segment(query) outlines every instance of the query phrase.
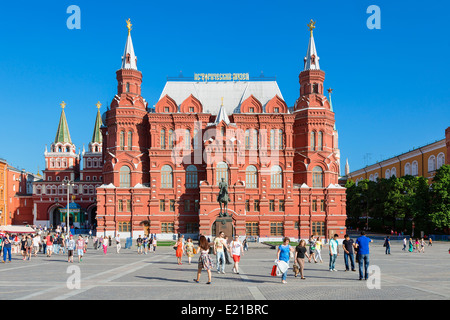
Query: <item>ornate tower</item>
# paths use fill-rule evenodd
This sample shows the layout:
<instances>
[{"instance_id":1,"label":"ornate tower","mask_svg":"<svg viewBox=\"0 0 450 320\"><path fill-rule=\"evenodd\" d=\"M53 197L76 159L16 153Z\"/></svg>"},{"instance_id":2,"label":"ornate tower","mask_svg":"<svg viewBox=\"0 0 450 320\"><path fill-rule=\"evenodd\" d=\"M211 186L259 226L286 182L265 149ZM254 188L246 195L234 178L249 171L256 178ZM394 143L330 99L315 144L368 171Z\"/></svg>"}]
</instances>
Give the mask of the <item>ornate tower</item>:
<instances>
[{"instance_id":1,"label":"ornate tower","mask_svg":"<svg viewBox=\"0 0 450 320\"><path fill-rule=\"evenodd\" d=\"M76 153L76 146L72 143L65 113L66 103L63 101L60 105L62 109L56 135L54 142L50 145L50 151L47 151L47 146L44 154L45 158L46 167L44 171L44 180L49 181L62 181L66 177L71 180L77 179L79 174L79 167L80 155Z\"/></svg>"},{"instance_id":2,"label":"ornate tower","mask_svg":"<svg viewBox=\"0 0 450 320\"><path fill-rule=\"evenodd\" d=\"M337 184L339 173L339 153L337 143L337 131L335 127L335 121L334 114L331 103L324 94L324 86L325 72L319 69L319 57L316 50L313 33L314 26L315 22L311 21L308 25L310 32L309 44L306 55L304 59L304 67L299 76L300 90L300 96L294 105L295 123L294 127L296 156L295 160L296 166L294 181L299 184L304 183L310 187L320 187L325 188L330 184Z\"/></svg>"},{"instance_id":3,"label":"ornate tower","mask_svg":"<svg viewBox=\"0 0 450 320\"><path fill-rule=\"evenodd\" d=\"M320 234L325 235L329 238L336 234L340 237L344 237L346 216L345 203L345 188L338 185L339 171L339 160L338 135L335 125L335 118L331 102L324 94L324 86L325 72L320 69L318 56L313 35L315 24L312 20L308 25L310 32L309 44L304 61L303 71L299 74L300 96L294 106L295 121L294 126L294 146L295 150L294 165L294 181L299 187L299 213L300 237L307 237ZM332 90L328 90L330 97Z\"/></svg>"},{"instance_id":4,"label":"ornate tower","mask_svg":"<svg viewBox=\"0 0 450 320\"><path fill-rule=\"evenodd\" d=\"M148 157L149 139L146 134L147 128L146 122L147 116L147 103L141 95L142 74L137 68L137 58L134 51L131 35L131 24L129 18L127 22L128 34L124 52L120 69L116 71L116 77L118 82L117 93L114 97L110 109L105 113L103 121L105 126L102 130L103 138L103 142L104 170L103 175L104 183L108 184L112 183L115 187L124 186L132 187L138 184L149 183ZM128 172L128 177L125 179L125 172ZM120 172L124 173L122 181Z\"/></svg>"}]
</instances>

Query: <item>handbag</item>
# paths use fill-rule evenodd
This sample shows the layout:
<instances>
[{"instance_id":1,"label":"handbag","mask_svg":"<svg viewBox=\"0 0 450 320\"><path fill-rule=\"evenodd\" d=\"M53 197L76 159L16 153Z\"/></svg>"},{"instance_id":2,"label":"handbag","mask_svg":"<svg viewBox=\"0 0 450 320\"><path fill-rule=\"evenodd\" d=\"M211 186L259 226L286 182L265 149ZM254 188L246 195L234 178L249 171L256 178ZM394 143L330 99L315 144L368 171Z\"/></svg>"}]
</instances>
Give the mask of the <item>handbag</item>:
<instances>
[{"instance_id":1,"label":"handbag","mask_svg":"<svg viewBox=\"0 0 450 320\"><path fill-rule=\"evenodd\" d=\"M271 276L275 276L276 278L277 274L277 265L275 265L277 264L273 265L271 273Z\"/></svg>"}]
</instances>

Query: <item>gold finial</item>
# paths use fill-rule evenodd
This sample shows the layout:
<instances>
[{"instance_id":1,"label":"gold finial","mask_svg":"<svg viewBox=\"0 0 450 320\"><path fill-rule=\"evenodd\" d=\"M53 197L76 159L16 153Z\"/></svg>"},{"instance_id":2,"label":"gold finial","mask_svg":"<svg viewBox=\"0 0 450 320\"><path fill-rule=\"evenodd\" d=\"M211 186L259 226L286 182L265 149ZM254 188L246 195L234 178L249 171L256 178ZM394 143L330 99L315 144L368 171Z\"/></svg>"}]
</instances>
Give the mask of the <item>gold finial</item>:
<instances>
[{"instance_id":1,"label":"gold finial","mask_svg":"<svg viewBox=\"0 0 450 320\"><path fill-rule=\"evenodd\" d=\"M62 109L64 109L66 105L66 104L63 100L62 103L60 105Z\"/></svg>"},{"instance_id":2,"label":"gold finial","mask_svg":"<svg viewBox=\"0 0 450 320\"><path fill-rule=\"evenodd\" d=\"M126 20L128 31L128 33L129 35L132 29L132 25L130 21L130 17L128 20Z\"/></svg>"},{"instance_id":3,"label":"gold finial","mask_svg":"<svg viewBox=\"0 0 450 320\"><path fill-rule=\"evenodd\" d=\"M101 106L101 103L98 101L96 105L99 110Z\"/></svg>"},{"instance_id":4,"label":"gold finial","mask_svg":"<svg viewBox=\"0 0 450 320\"><path fill-rule=\"evenodd\" d=\"M309 24L307 24L308 27L310 31L311 37L313 33L313 31L314 27L315 29L315 24L316 22L311 19Z\"/></svg>"},{"instance_id":5,"label":"gold finial","mask_svg":"<svg viewBox=\"0 0 450 320\"><path fill-rule=\"evenodd\" d=\"M221 97L221 106L223 106L223 97Z\"/></svg>"},{"instance_id":6,"label":"gold finial","mask_svg":"<svg viewBox=\"0 0 450 320\"><path fill-rule=\"evenodd\" d=\"M333 90L333 89L330 88L327 90L329 94L331 94Z\"/></svg>"}]
</instances>

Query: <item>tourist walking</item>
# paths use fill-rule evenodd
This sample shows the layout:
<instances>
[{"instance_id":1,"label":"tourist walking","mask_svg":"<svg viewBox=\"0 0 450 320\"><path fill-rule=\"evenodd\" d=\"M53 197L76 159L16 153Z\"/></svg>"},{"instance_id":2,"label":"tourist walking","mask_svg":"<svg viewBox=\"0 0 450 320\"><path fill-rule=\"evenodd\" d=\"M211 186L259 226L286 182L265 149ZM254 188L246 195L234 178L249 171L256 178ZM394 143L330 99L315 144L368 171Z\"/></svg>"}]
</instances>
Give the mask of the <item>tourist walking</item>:
<instances>
[{"instance_id":1,"label":"tourist walking","mask_svg":"<svg viewBox=\"0 0 450 320\"><path fill-rule=\"evenodd\" d=\"M20 242L20 246L23 259L24 260L26 260L27 250L27 240L25 235L22 235L21 241Z\"/></svg>"},{"instance_id":2,"label":"tourist walking","mask_svg":"<svg viewBox=\"0 0 450 320\"><path fill-rule=\"evenodd\" d=\"M120 234L117 234L116 238L115 236L116 246L116 251L119 255L121 247L121 243Z\"/></svg>"},{"instance_id":3,"label":"tourist walking","mask_svg":"<svg viewBox=\"0 0 450 320\"><path fill-rule=\"evenodd\" d=\"M197 283L199 283L200 278L202 270L206 270L208 275L208 282L205 284L211 284L211 271L213 267L213 263L211 257L209 256L209 252L210 246L205 236L200 236L199 240L198 251L200 254L198 262L197 278L193 280Z\"/></svg>"},{"instance_id":4,"label":"tourist walking","mask_svg":"<svg viewBox=\"0 0 450 320\"><path fill-rule=\"evenodd\" d=\"M28 260L32 260L31 259L33 244L31 235L27 235L26 238L26 255Z\"/></svg>"},{"instance_id":5,"label":"tourist walking","mask_svg":"<svg viewBox=\"0 0 450 320\"><path fill-rule=\"evenodd\" d=\"M284 236L283 240L283 244L278 246L277 255L277 260L285 263L289 266L290 255L293 250L293 249L290 245L290 238ZM286 269L282 274L281 282L286 285L287 274L288 268L286 268Z\"/></svg>"},{"instance_id":6,"label":"tourist walking","mask_svg":"<svg viewBox=\"0 0 450 320\"><path fill-rule=\"evenodd\" d=\"M317 263L316 257L315 256L316 246L316 242L315 238L311 235L310 240L309 238L309 243L310 247L309 248L309 261L311 264L311 259L314 259L314 262Z\"/></svg>"},{"instance_id":7,"label":"tourist walking","mask_svg":"<svg viewBox=\"0 0 450 320\"><path fill-rule=\"evenodd\" d=\"M157 240L156 235L153 235L153 251L156 251L157 244Z\"/></svg>"},{"instance_id":8,"label":"tourist walking","mask_svg":"<svg viewBox=\"0 0 450 320\"><path fill-rule=\"evenodd\" d=\"M37 253L39 252L40 242L41 244L41 238L39 234L35 235L32 239L33 245L34 256L37 257Z\"/></svg>"},{"instance_id":9,"label":"tourist walking","mask_svg":"<svg viewBox=\"0 0 450 320\"><path fill-rule=\"evenodd\" d=\"M369 238L365 236L365 231L362 231L360 237L356 240L356 244L355 244L358 249L359 273L359 280L365 279L366 281L368 278L369 256L369 243L373 241ZM364 265L364 274L363 271L363 263Z\"/></svg>"},{"instance_id":10,"label":"tourist walking","mask_svg":"<svg viewBox=\"0 0 450 320\"><path fill-rule=\"evenodd\" d=\"M385 254L390 254L390 236L387 236L385 239L384 245L383 245L385 248Z\"/></svg>"},{"instance_id":11,"label":"tourist walking","mask_svg":"<svg viewBox=\"0 0 450 320\"><path fill-rule=\"evenodd\" d=\"M105 255L107 254L108 244L109 246L109 241L108 237L104 236L103 239L103 251Z\"/></svg>"},{"instance_id":12,"label":"tourist walking","mask_svg":"<svg viewBox=\"0 0 450 320\"><path fill-rule=\"evenodd\" d=\"M2 237L2 240L3 258L2 262L5 263L8 256L8 262L11 262L11 249L12 241L13 241L11 237L8 233L4 233L6 234Z\"/></svg>"},{"instance_id":13,"label":"tourist walking","mask_svg":"<svg viewBox=\"0 0 450 320\"><path fill-rule=\"evenodd\" d=\"M84 240L81 235L80 235L76 243L77 252L79 263L82 262L82 258L84 253L84 248L85 244ZM106 236L105 239L107 240ZM104 246L105 248L105 245Z\"/></svg>"},{"instance_id":14,"label":"tourist walking","mask_svg":"<svg viewBox=\"0 0 450 320\"><path fill-rule=\"evenodd\" d=\"M243 245L239 240L239 236L235 234L233 242L231 240L230 247L232 257L234 264L232 271L235 273L239 274L239 264L241 256L242 255L243 256L244 254Z\"/></svg>"},{"instance_id":15,"label":"tourist walking","mask_svg":"<svg viewBox=\"0 0 450 320\"><path fill-rule=\"evenodd\" d=\"M53 240L54 242L53 236L49 233L46 238L46 246L47 252L46 250L47 256L47 257L51 257L53 250Z\"/></svg>"},{"instance_id":16,"label":"tourist walking","mask_svg":"<svg viewBox=\"0 0 450 320\"><path fill-rule=\"evenodd\" d=\"M248 251L248 246L247 235L243 241L243 247L244 251Z\"/></svg>"},{"instance_id":17,"label":"tourist walking","mask_svg":"<svg viewBox=\"0 0 450 320\"><path fill-rule=\"evenodd\" d=\"M69 237L69 239L67 242L68 261L68 263L73 263L74 249L75 251L76 244L74 239L72 233Z\"/></svg>"},{"instance_id":18,"label":"tourist walking","mask_svg":"<svg viewBox=\"0 0 450 320\"><path fill-rule=\"evenodd\" d=\"M338 255L339 253L338 238L338 234L335 234L333 238L329 241L329 252L330 258L329 267L329 271L337 271L335 267L335 263Z\"/></svg>"},{"instance_id":19,"label":"tourist walking","mask_svg":"<svg viewBox=\"0 0 450 320\"><path fill-rule=\"evenodd\" d=\"M406 251L407 242L406 237L404 237L403 242L403 246L402 250L405 251Z\"/></svg>"},{"instance_id":20,"label":"tourist walking","mask_svg":"<svg viewBox=\"0 0 450 320\"><path fill-rule=\"evenodd\" d=\"M421 252L425 253L425 242L423 238L420 240L420 246L419 253Z\"/></svg>"},{"instance_id":21,"label":"tourist walking","mask_svg":"<svg viewBox=\"0 0 450 320\"><path fill-rule=\"evenodd\" d=\"M143 247L142 249L143 241L143 240L139 234L138 237L136 240L137 250L138 254L142 254L143 252Z\"/></svg>"},{"instance_id":22,"label":"tourist walking","mask_svg":"<svg viewBox=\"0 0 450 320\"><path fill-rule=\"evenodd\" d=\"M224 252L224 247L228 247L224 238L224 232L220 232L219 237L217 237L214 241L214 254L216 255L217 273L220 273L225 274L225 264L226 262Z\"/></svg>"},{"instance_id":23,"label":"tourist walking","mask_svg":"<svg viewBox=\"0 0 450 320\"><path fill-rule=\"evenodd\" d=\"M185 251L188 258L188 264L191 264L191 260L194 255L194 245L191 238L188 238L186 241L185 247Z\"/></svg>"},{"instance_id":24,"label":"tourist walking","mask_svg":"<svg viewBox=\"0 0 450 320\"><path fill-rule=\"evenodd\" d=\"M316 247L315 256L316 260L319 260L322 264L323 262L321 255L322 242L320 238L321 237L317 237L316 243Z\"/></svg>"},{"instance_id":25,"label":"tourist walking","mask_svg":"<svg viewBox=\"0 0 450 320\"><path fill-rule=\"evenodd\" d=\"M344 259L346 270L344 271L349 271L351 266L351 271L356 271L355 267L354 254L354 246L355 246L353 241L349 236L347 233L344 237L344 240L342 245L344 252ZM350 266L349 263L349 258L350 260Z\"/></svg>"},{"instance_id":26,"label":"tourist walking","mask_svg":"<svg viewBox=\"0 0 450 320\"><path fill-rule=\"evenodd\" d=\"M224 251L225 261L227 265L231 264L228 250L228 247L229 246L224 247ZM227 243L227 245L228 245L228 237L225 237L225 243Z\"/></svg>"},{"instance_id":27,"label":"tourist walking","mask_svg":"<svg viewBox=\"0 0 450 320\"><path fill-rule=\"evenodd\" d=\"M306 247L306 241L302 239L296 247L295 250L294 260L294 264L298 266L298 273L300 273L300 277L304 280L305 279L304 274L304 263L305 256L307 257L309 261L311 260L312 256L308 255ZM294 268L295 277L297 277L297 271L296 273Z\"/></svg>"},{"instance_id":28,"label":"tourist walking","mask_svg":"<svg viewBox=\"0 0 450 320\"><path fill-rule=\"evenodd\" d=\"M432 246L432 242L433 242L431 237L429 237L429 239L428 246Z\"/></svg>"},{"instance_id":29,"label":"tourist walking","mask_svg":"<svg viewBox=\"0 0 450 320\"><path fill-rule=\"evenodd\" d=\"M175 245L177 261L178 265L181 265L182 263L182 256L184 252L183 243L181 238L178 238L178 239Z\"/></svg>"}]
</instances>

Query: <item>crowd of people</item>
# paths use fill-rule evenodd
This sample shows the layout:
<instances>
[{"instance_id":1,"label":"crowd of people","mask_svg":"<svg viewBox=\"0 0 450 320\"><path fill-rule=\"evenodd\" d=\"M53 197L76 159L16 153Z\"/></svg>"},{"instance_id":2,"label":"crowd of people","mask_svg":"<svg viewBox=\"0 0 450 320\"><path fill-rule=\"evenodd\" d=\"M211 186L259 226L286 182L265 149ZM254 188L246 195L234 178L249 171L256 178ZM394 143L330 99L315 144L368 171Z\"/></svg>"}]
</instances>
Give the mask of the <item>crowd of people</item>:
<instances>
[{"instance_id":1,"label":"crowd of people","mask_svg":"<svg viewBox=\"0 0 450 320\"><path fill-rule=\"evenodd\" d=\"M293 269L295 278L300 275L301 280L305 279L305 259L310 263L324 263L321 252L324 245L328 245L329 257L329 263L328 268L331 273L337 271L335 265L338 256L342 249L346 271L357 272L356 263L359 263L359 280L367 280L369 263L369 244L373 241L362 231L360 236L354 241L346 234L340 246L337 233L328 242L318 237L311 236L308 240L300 240L297 246L291 246L289 237L283 238L283 243L278 246L275 263L281 276L282 283L286 283L287 274L290 260L294 261ZM91 241L94 250L102 249L105 256L115 241L116 253L120 253L121 245L120 234L113 238L109 236L93 236L91 232L85 236L64 233L62 227L52 230L37 228L35 233L30 234L14 235L6 233L0 237L0 255L3 263L11 262L12 252L21 252L23 260L30 260L40 252L48 257L55 255L67 255L67 262L73 263L74 255L78 255L78 262L81 263ZM208 284L211 284L211 273L215 265L218 274L225 274L225 266L233 264L232 272L239 274L239 263L241 258L248 249L247 239L240 241L239 236L235 235L231 241L225 236L224 232L220 232L218 236L212 241L201 234L196 248L191 237L186 239L179 233L174 249L178 265L182 265L182 257L187 256L188 264L192 264L192 258L197 254L199 255L197 266L197 276L194 281L199 282L202 270L208 271ZM137 254L146 254L156 251L157 239L155 233L142 236L140 234L136 240ZM414 240L405 238L403 240L403 251L416 252L425 252L425 242L423 238ZM391 249L390 235L384 239L385 254L391 254ZM430 238L427 246L432 246L432 239ZM210 257L215 254L215 261Z\"/></svg>"}]
</instances>

